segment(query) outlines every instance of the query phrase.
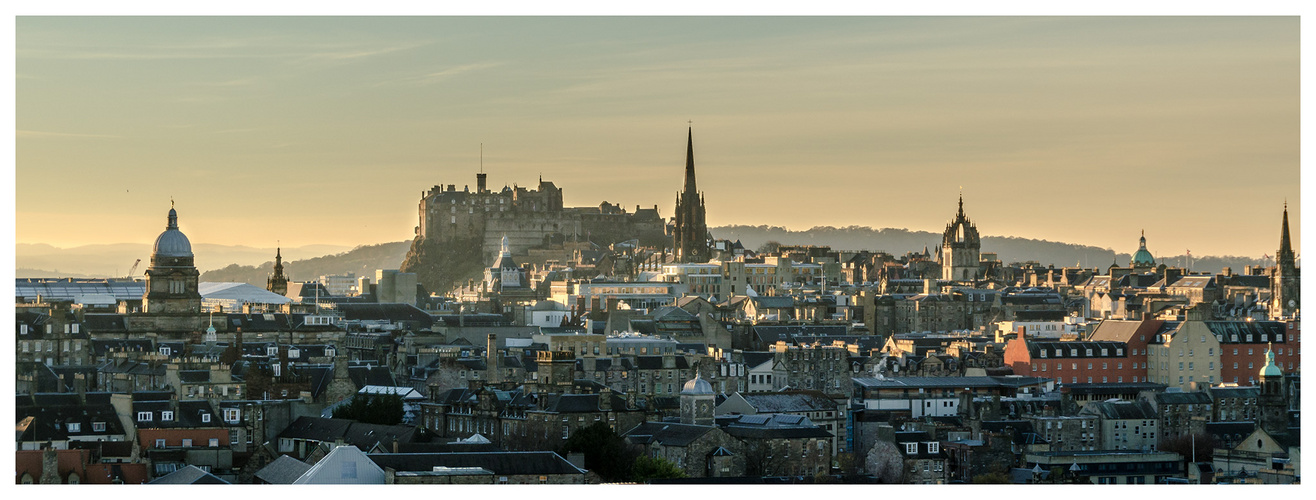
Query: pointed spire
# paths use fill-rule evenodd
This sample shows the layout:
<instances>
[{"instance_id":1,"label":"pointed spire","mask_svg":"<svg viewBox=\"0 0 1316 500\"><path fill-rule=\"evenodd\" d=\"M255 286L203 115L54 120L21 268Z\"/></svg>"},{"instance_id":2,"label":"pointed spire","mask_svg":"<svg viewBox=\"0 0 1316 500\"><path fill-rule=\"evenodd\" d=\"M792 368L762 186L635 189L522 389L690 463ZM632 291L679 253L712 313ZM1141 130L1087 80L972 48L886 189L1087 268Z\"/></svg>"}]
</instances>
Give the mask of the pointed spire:
<instances>
[{"instance_id":1,"label":"pointed spire","mask_svg":"<svg viewBox=\"0 0 1316 500\"><path fill-rule=\"evenodd\" d=\"M687 158L686 162L685 185L685 192L690 194L697 193L693 152L692 127L688 131Z\"/></svg>"},{"instance_id":2,"label":"pointed spire","mask_svg":"<svg viewBox=\"0 0 1316 500\"><path fill-rule=\"evenodd\" d=\"M1292 256L1293 254L1291 243L1290 233L1287 208L1287 202L1285 201L1283 214L1281 238L1280 245L1280 249L1277 256L1277 261L1282 256Z\"/></svg>"},{"instance_id":3,"label":"pointed spire","mask_svg":"<svg viewBox=\"0 0 1316 500\"><path fill-rule=\"evenodd\" d=\"M959 196L958 209L957 216L962 219L964 217L963 204L962 189Z\"/></svg>"}]
</instances>

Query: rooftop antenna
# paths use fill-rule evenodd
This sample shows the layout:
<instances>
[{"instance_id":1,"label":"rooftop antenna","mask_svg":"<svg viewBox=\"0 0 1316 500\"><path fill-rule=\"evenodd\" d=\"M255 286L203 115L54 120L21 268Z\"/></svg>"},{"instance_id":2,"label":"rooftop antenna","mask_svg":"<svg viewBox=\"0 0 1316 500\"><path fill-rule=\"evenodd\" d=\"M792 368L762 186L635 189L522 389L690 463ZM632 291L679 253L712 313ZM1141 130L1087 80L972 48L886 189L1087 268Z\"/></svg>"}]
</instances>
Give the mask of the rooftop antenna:
<instances>
[{"instance_id":1,"label":"rooftop antenna","mask_svg":"<svg viewBox=\"0 0 1316 500\"><path fill-rule=\"evenodd\" d=\"M480 161L479 165L480 169L480 173L483 173L483 162L482 147L482 143L480 143Z\"/></svg>"}]
</instances>

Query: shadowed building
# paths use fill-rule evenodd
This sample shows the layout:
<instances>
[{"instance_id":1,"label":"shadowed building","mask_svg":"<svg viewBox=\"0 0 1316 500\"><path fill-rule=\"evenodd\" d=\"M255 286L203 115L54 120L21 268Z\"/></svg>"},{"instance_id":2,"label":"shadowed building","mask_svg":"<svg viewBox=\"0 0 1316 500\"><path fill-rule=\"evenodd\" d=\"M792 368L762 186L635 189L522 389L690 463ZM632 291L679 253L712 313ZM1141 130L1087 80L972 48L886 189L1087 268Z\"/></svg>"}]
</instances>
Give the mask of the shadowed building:
<instances>
[{"instance_id":1,"label":"shadowed building","mask_svg":"<svg viewBox=\"0 0 1316 500\"><path fill-rule=\"evenodd\" d=\"M678 194L675 219L675 229L673 237L673 247L678 262L707 262L709 258L708 231L705 218L705 207L702 193L697 192L693 155L692 128L688 133L688 139L684 191Z\"/></svg>"}]
</instances>

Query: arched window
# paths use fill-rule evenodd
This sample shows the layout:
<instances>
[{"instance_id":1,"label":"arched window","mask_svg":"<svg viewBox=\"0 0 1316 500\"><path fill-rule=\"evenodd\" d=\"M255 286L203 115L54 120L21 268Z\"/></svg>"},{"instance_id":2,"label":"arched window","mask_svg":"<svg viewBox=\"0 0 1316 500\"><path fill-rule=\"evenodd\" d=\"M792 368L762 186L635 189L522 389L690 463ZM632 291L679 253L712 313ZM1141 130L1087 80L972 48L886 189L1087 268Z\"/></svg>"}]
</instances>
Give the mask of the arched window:
<instances>
[{"instance_id":1,"label":"arched window","mask_svg":"<svg viewBox=\"0 0 1316 500\"><path fill-rule=\"evenodd\" d=\"M80 479L78 475L74 472L70 472L67 478L66 484L80 484Z\"/></svg>"}]
</instances>

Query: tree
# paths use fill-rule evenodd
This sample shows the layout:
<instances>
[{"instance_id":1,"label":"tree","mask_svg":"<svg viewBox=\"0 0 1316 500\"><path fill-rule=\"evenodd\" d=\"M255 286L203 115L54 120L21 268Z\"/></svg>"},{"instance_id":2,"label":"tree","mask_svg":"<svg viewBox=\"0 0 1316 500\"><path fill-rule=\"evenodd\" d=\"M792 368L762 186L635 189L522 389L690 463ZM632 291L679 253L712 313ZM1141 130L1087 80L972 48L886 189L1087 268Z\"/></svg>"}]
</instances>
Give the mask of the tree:
<instances>
[{"instance_id":1,"label":"tree","mask_svg":"<svg viewBox=\"0 0 1316 500\"><path fill-rule=\"evenodd\" d=\"M335 408L331 418L348 419L363 423L383 425L395 425L400 424L405 413L402 397L396 394L387 394L372 396L367 396L357 394L346 404Z\"/></svg>"},{"instance_id":2,"label":"tree","mask_svg":"<svg viewBox=\"0 0 1316 500\"><path fill-rule=\"evenodd\" d=\"M630 479L632 465L636 459L635 454L628 449L623 438L619 437L603 420L577 430L569 436L562 446L563 454L581 451L585 456L585 468L594 471L604 480L615 481Z\"/></svg>"},{"instance_id":3,"label":"tree","mask_svg":"<svg viewBox=\"0 0 1316 500\"><path fill-rule=\"evenodd\" d=\"M635 459L632 468L632 479L636 482L644 482L653 479L667 479L682 478L686 477L685 472L677 466L671 462L660 458L653 458L642 455Z\"/></svg>"},{"instance_id":4,"label":"tree","mask_svg":"<svg viewBox=\"0 0 1316 500\"><path fill-rule=\"evenodd\" d=\"M1008 484L1011 482L1009 476L1002 472L997 471L977 475L972 478L972 483L977 484Z\"/></svg>"},{"instance_id":5,"label":"tree","mask_svg":"<svg viewBox=\"0 0 1316 500\"><path fill-rule=\"evenodd\" d=\"M865 470L883 483L897 483L901 482L904 466L904 458L894 443L883 441L878 441L868 453L865 460Z\"/></svg>"},{"instance_id":6,"label":"tree","mask_svg":"<svg viewBox=\"0 0 1316 500\"><path fill-rule=\"evenodd\" d=\"M781 244L777 241L772 241L770 240L760 245L756 251L756 253L761 254L768 254L776 252L780 248Z\"/></svg>"}]
</instances>

